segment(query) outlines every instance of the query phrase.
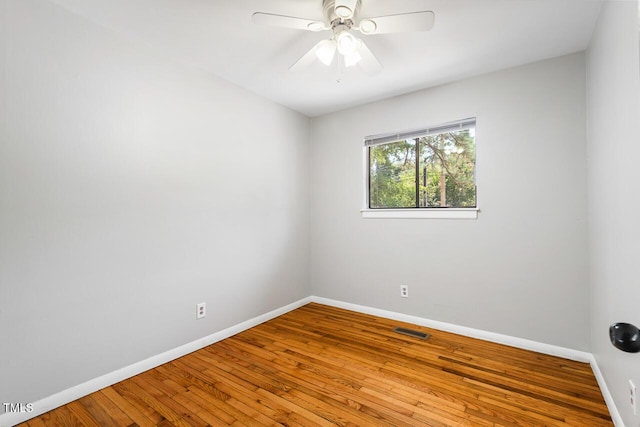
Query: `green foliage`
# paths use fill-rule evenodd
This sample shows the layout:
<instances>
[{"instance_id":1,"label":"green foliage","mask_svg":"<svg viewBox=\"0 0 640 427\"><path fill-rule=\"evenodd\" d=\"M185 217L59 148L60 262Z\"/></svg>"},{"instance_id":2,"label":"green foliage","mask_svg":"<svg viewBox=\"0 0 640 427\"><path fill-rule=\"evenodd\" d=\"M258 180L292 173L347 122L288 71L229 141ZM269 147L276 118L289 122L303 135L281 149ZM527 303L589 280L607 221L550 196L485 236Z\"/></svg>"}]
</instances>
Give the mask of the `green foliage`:
<instances>
[{"instance_id":1,"label":"green foliage","mask_svg":"<svg viewBox=\"0 0 640 427\"><path fill-rule=\"evenodd\" d=\"M476 207L475 166L475 141L473 129L456 132L450 132L370 147L370 208L441 207ZM418 184L418 194L415 193Z\"/></svg>"},{"instance_id":2,"label":"green foliage","mask_svg":"<svg viewBox=\"0 0 640 427\"><path fill-rule=\"evenodd\" d=\"M393 143L370 147L370 208L398 207L416 207L415 177L416 157L415 144L410 141L401 141Z\"/></svg>"}]
</instances>

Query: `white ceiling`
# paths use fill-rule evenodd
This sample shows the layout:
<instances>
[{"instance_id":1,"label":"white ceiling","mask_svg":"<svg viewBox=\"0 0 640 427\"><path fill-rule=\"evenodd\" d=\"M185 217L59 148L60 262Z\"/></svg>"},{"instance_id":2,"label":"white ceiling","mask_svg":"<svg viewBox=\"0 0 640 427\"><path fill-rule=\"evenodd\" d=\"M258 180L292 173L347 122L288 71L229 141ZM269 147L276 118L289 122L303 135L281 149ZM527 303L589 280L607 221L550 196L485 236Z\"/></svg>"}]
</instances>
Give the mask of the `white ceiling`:
<instances>
[{"instance_id":1,"label":"white ceiling","mask_svg":"<svg viewBox=\"0 0 640 427\"><path fill-rule=\"evenodd\" d=\"M371 78L355 67L340 76L336 67L328 68L318 63L299 73L288 72L288 68L319 40L330 37L330 32L310 32L253 25L250 16L257 11L322 20L322 0L50 0L101 25L177 59L202 68L235 84L309 116L313 116L492 71L583 50L587 47L599 12L601 0L363 0L360 18L432 9L436 15L434 28L430 32L362 36L367 44L385 67L382 73Z\"/></svg>"}]
</instances>

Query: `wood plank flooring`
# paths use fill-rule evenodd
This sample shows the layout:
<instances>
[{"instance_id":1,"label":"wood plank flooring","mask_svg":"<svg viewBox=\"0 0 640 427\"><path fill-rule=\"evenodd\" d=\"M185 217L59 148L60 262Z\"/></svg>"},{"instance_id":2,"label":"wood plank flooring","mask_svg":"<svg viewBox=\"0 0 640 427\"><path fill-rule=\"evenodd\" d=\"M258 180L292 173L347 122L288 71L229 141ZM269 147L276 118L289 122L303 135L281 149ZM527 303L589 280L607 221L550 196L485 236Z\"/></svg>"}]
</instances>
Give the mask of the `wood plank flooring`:
<instances>
[{"instance_id":1,"label":"wood plank flooring","mask_svg":"<svg viewBox=\"0 0 640 427\"><path fill-rule=\"evenodd\" d=\"M589 365L385 319L312 303L222 341L63 406L23 424L33 427L46 425L81 426L335 426L613 426L612 421ZM432 334L426 341L391 332L396 325Z\"/></svg>"}]
</instances>

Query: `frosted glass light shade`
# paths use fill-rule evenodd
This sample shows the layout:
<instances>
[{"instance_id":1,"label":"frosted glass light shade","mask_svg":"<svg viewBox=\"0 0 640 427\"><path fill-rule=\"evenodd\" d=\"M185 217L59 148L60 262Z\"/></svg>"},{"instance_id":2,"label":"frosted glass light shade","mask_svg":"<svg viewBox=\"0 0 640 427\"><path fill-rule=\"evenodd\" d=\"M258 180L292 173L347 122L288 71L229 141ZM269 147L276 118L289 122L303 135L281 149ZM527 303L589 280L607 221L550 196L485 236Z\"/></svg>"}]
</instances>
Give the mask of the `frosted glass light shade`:
<instances>
[{"instance_id":1,"label":"frosted glass light shade","mask_svg":"<svg viewBox=\"0 0 640 427\"><path fill-rule=\"evenodd\" d=\"M336 38L337 48L340 53L345 56L351 54L357 50L357 41L355 37L348 32L344 31L337 35Z\"/></svg>"},{"instance_id":2,"label":"frosted glass light shade","mask_svg":"<svg viewBox=\"0 0 640 427\"><path fill-rule=\"evenodd\" d=\"M324 65L329 66L332 62L335 55L336 47L336 42L332 39L330 40L326 40L321 43L316 51L316 56Z\"/></svg>"}]
</instances>

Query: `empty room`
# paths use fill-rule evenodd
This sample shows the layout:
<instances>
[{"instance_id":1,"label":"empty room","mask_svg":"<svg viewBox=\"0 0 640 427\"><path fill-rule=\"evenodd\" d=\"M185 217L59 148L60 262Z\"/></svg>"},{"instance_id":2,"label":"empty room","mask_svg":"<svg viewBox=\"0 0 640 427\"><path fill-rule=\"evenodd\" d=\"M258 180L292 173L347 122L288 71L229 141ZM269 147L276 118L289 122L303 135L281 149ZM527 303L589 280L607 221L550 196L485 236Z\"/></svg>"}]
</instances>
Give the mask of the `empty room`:
<instances>
[{"instance_id":1,"label":"empty room","mask_svg":"<svg viewBox=\"0 0 640 427\"><path fill-rule=\"evenodd\" d=\"M627 0L0 0L0 426L213 426L217 425L356 426L640 426L636 389L640 384L640 173L640 1Z\"/></svg>"}]
</instances>

